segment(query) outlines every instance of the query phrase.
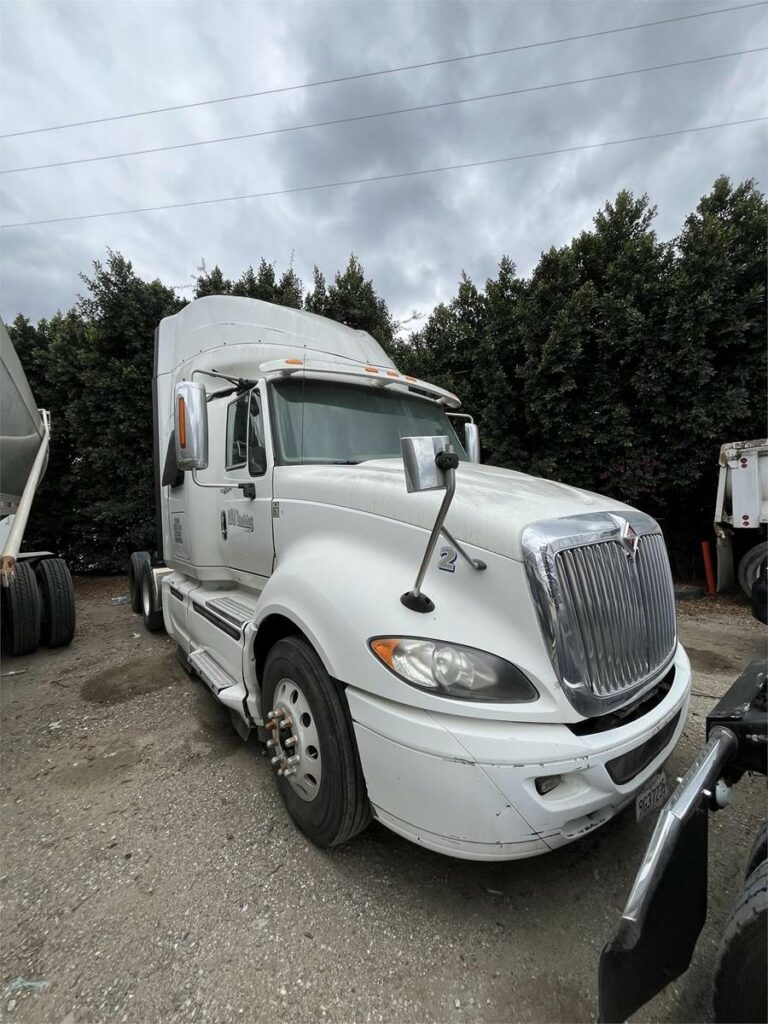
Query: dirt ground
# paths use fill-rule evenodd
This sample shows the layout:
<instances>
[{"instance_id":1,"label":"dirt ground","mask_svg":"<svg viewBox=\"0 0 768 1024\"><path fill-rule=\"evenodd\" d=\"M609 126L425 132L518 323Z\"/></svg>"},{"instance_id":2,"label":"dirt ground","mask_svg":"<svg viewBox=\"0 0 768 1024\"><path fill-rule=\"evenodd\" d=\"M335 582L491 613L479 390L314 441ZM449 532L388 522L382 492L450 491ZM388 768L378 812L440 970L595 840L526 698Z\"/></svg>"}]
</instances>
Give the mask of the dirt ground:
<instances>
[{"instance_id":1,"label":"dirt ground","mask_svg":"<svg viewBox=\"0 0 768 1024\"><path fill-rule=\"evenodd\" d=\"M284 814L267 761L256 743L242 744L206 688L183 674L167 636L146 634L128 606L111 602L128 591L124 578L78 580L78 630L71 648L5 661L2 667L1 907L2 945L0 1016L7 1021L79 1024L86 1022L292 1021L594 1021L599 952L613 930L653 822L636 823L630 812L571 846L533 860L496 865L455 861L415 847L375 824L350 844L329 853L313 848ZM710 915L691 969L635 1017L638 1021L709 1020L709 993L719 931L737 894L751 837L765 813L765 781L747 778L736 788L733 806L712 819L710 850ZM701 601L679 604L680 632L695 667L693 709L682 739L667 766L671 782L684 771L702 740L706 713L746 662L764 650L764 632L738 601Z\"/></svg>"}]
</instances>

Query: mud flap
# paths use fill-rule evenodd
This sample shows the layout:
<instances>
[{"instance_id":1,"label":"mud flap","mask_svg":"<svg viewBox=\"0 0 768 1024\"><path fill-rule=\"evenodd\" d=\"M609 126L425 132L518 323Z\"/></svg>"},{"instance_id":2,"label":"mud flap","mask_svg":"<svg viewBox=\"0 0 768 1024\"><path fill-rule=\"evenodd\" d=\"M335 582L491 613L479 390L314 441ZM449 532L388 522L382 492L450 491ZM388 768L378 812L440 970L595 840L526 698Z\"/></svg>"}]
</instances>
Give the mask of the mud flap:
<instances>
[{"instance_id":1,"label":"mud flap","mask_svg":"<svg viewBox=\"0 0 768 1024\"><path fill-rule=\"evenodd\" d=\"M669 852L669 860L648 902L644 918L639 925L623 916L614 937L605 947L601 955L599 974L600 1021L604 1024L621 1024L668 984L686 971L690 964L698 937L706 919L707 903L708 799L702 796L700 805L680 831L674 846Z\"/></svg>"}]
</instances>

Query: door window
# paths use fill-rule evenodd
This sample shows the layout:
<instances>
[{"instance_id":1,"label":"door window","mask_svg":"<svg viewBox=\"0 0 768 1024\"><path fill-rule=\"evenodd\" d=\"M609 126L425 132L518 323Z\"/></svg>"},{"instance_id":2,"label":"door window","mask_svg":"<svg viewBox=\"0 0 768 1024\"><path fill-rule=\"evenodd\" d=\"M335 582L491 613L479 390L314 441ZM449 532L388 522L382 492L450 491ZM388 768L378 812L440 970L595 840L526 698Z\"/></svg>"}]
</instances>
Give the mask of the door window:
<instances>
[{"instance_id":1,"label":"door window","mask_svg":"<svg viewBox=\"0 0 768 1024\"><path fill-rule=\"evenodd\" d=\"M262 475L266 470L266 455L264 443L263 426L258 397L254 390L250 396L248 423L248 467L250 475L255 476Z\"/></svg>"},{"instance_id":2,"label":"door window","mask_svg":"<svg viewBox=\"0 0 768 1024\"><path fill-rule=\"evenodd\" d=\"M226 445L226 469L231 470L243 467L247 464L250 475L255 476L263 475L266 470L266 455L264 443L263 423L258 396L255 390L230 403L227 410Z\"/></svg>"},{"instance_id":3,"label":"door window","mask_svg":"<svg viewBox=\"0 0 768 1024\"><path fill-rule=\"evenodd\" d=\"M225 465L227 470L241 467L246 464L247 452L247 437L249 396L246 394L229 404L227 411L226 444L226 458Z\"/></svg>"}]
</instances>

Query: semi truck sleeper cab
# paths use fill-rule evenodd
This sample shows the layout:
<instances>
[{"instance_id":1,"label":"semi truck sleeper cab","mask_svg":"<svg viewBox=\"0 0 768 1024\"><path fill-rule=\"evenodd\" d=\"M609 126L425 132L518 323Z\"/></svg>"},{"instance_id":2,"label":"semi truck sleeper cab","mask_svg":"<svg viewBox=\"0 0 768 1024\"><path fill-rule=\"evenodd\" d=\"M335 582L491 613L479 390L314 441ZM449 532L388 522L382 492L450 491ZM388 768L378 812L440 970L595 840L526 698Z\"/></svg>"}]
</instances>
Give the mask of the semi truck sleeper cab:
<instances>
[{"instance_id":1,"label":"semi truck sleeper cab","mask_svg":"<svg viewBox=\"0 0 768 1024\"><path fill-rule=\"evenodd\" d=\"M155 432L161 564L153 566L145 552L132 555L132 593L150 628L164 627L177 643L181 660L229 710L239 732L265 741L281 795L291 817L311 840L326 847L346 841L374 818L404 837L444 854L471 859L511 859L545 853L602 825L652 784L686 724L691 679L689 662L678 640L670 569L660 528L650 517L614 500L547 480L480 464L476 426L464 417L450 418L460 400L443 389L400 373L372 337L315 315L244 298L210 296L192 302L156 331Z\"/></svg>"}]
</instances>

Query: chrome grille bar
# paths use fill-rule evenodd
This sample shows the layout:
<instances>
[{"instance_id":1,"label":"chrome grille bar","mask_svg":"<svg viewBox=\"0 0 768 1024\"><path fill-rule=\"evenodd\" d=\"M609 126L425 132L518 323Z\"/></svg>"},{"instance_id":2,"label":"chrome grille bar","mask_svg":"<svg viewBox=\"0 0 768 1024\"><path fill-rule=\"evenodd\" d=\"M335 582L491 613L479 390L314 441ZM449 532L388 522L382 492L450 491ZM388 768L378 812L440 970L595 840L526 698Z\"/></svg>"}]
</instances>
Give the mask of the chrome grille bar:
<instances>
[{"instance_id":1,"label":"chrome grille bar","mask_svg":"<svg viewBox=\"0 0 768 1024\"><path fill-rule=\"evenodd\" d=\"M638 512L628 512L626 518L612 513L599 513L534 524L523 533L523 549L528 575L541 624L557 674L573 705L586 714L603 713L626 702L654 681L668 665L676 647L676 620L671 574L663 538L656 521Z\"/></svg>"}]
</instances>

